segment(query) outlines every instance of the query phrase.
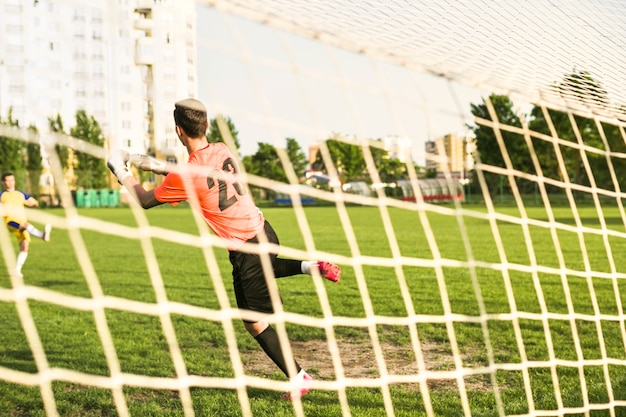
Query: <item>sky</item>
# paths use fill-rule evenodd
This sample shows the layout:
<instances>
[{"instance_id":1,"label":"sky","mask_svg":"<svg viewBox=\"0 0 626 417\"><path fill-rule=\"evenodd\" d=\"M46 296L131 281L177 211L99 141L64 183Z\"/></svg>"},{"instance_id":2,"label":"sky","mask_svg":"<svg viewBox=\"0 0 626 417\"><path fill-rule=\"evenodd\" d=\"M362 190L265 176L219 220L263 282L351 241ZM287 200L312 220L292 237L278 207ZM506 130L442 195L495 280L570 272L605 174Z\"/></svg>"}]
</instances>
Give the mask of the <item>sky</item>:
<instances>
[{"instance_id":1,"label":"sky","mask_svg":"<svg viewBox=\"0 0 626 417\"><path fill-rule=\"evenodd\" d=\"M586 71L608 91L609 105L600 111L604 116L613 117L626 100L624 81L626 73L626 0L502 0L490 3L479 0L432 1L428 0L362 2L354 0L213 0L214 8L198 3L199 96L212 111L229 116L237 127L243 155L255 153L258 141L283 146L286 137L293 137L305 148L336 133L362 138L378 139L388 136L406 138L413 144L416 163L422 164L424 143L450 133L468 134L467 125L473 123L469 105L481 103L484 95L491 93L508 94L524 114L529 101L548 103L555 108L571 108L571 100L563 98L556 86L574 71ZM344 50L293 33L309 34L352 50L365 50L368 56ZM254 21L228 14L215 8L253 17ZM391 60L410 66L413 70L391 64ZM271 19L273 28L256 22ZM274 27L288 27L291 33L282 32ZM597 114L598 106L585 109ZM482 87L482 92L466 86ZM372 55L389 61L375 60Z\"/></svg>"},{"instance_id":2,"label":"sky","mask_svg":"<svg viewBox=\"0 0 626 417\"><path fill-rule=\"evenodd\" d=\"M258 141L284 147L286 137L295 138L304 150L335 133L360 138L379 139L389 136L407 138L411 143L415 162L423 166L425 160L423 151L425 142L450 133L467 134L467 124L471 122L470 103L481 103L480 91L452 83L443 78L421 73L327 45L219 11L208 6L198 5L198 98L206 103L210 114L221 114L231 118L238 132L242 156L256 153Z\"/></svg>"}]
</instances>

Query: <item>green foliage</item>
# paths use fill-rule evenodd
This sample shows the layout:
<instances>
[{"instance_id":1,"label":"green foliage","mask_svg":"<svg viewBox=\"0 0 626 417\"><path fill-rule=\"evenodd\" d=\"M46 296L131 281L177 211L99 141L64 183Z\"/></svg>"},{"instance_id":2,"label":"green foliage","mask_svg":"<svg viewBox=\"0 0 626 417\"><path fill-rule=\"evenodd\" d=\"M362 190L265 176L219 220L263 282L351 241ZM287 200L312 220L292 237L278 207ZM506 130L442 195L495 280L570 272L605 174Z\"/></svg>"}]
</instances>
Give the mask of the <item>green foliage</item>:
<instances>
[{"instance_id":1,"label":"green foliage","mask_svg":"<svg viewBox=\"0 0 626 417\"><path fill-rule=\"evenodd\" d=\"M408 179L408 170L405 163L396 158L391 158L386 150L374 147L369 147L378 174L382 183L394 183L398 180L404 179Z\"/></svg>"},{"instance_id":2,"label":"green foliage","mask_svg":"<svg viewBox=\"0 0 626 417\"><path fill-rule=\"evenodd\" d=\"M476 150L480 157L481 163L498 167L506 168L504 154L511 160L512 168L521 170L525 172L534 172L529 150L523 135L503 130L498 131L502 137L502 144L499 143L495 130L491 127L478 121L476 126L472 128L475 138ZM496 121L493 117L485 100L480 104L471 104L471 112L475 117L521 128L521 123L514 109L514 105L508 96L490 95L489 100L494 109ZM498 191L501 180L498 175L486 172L485 178L492 196Z\"/></svg>"},{"instance_id":3,"label":"green foliage","mask_svg":"<svg viewBox=\"0 0 626 417\"><path fill-rule=\"evenodd\" d=\"M224 139L220 130L217 122L217 118L213 118L209 120L209 128L206 136L209 143L224 142ZM236 149L240 149L240 143L238 137L238 132L235 127L233 121L228 117L224 118L224 119L232 137L234 141Z\"/></svg>"},{"instance_id":4,"label":"green foliage","mask_svg":"<svg viewBox=\"0 0 626 417\"><path fill-rule=\"evenodd\" d=\"M607 123L602 123L598 126L593 119L572 115L559 111L534 107L531 112L530 129L548 136L553 140L558 138L567 141L565 145L556 145L540 138L533 139L543 174L548 177L563 181L565 174L571 182L582 185L591 186L593 181L597 187L609 190L615 190L615 184L611 175L610 164L616 173L616 180L622 190L626 185L623 176L619 174L626 169L626 158L608 155L604 152L622 153L626 152L626 145L623 139L618 126ZM581 149L581 145L592 147L597 152ZM549 120L554 127L554 131L550 131ZM606 140L606 145L600 131L599 126L602 131ZM557 163L562 158L563 168ZM599 86L594 91L601 91ZM585 167L589 163L589 170Z\"/></svg>"},{"instance_id":5,"label":"green foliage","mask_svg":"<svg viewBox=\"0 0 626 417\"><path fill-rule=\"evenodd\" d=\"M24 156L25 145L22 141L7 137L0 137L0 161L2 172L10 171L16 174L23 172L24 163L25 154Z\"/></svg>"},{"instance_id":6,"label":"green foliage","mask_svg":"<svg viewBox=\"0 0 626 417\"><path fill-rule=\"evenodd\" d=\"M26 172L28 173L27 178L28 183L27 188L32 192L38 194L39 190L39 182L43 168L42 164L41 145L34 143L27 143L25 151L26 157ZM29 131L37 134L37 130L35 126L29 126Z\"/></svg>"},{"instance_id":7,"label":"green foliage","mask_svg":"<svg viewBox=\"0 0 626 417\"><path fill-rule=\"evenodd\" d=\"M16 187L30 193L33 192L27 186L27 175L26 164L28 163L27 156L27 145L23 141L8 137L0 136L0 173L6 172L10 172L14 173L16 180ZM12 108L9 108L6 120L0 118L0 124L6 125L14 127L19 127L19 121L13 119Z\"/></svg>"},{"instance_id":8,"label":"green foliage","mask_svg":"<svg viewBox=\"0 0 626 417\"><path fill-rule=\"evenodd\" d=\"M274 146L270 144L259 142L257 152L253 155L244 157L243 161L247 172L251 174L259 175L271 179L283 182L287 181L285 171L281 163L276 150Z\"/></svg>"},{"instance_id":9,"label":"green foliage","mask_svg":"<svg viewBox=\"0 0 626 417\"><path fill-rule=\"evenodd\" d=\"M55 149L59 158L61 166L64 170L68 169L70 165L69 156L69 151L68 147L56 144ZM62 119L60 114L57 114L56 118L49 117L48 119L49 127L50 131L56 133L65 133Z\"/></svg>"},{"instance_id":10,"label":"green foliage","mask_svg":"<svg viewBox=\"0 0 626 417\"><path fill-rule=\"evenodd\" d=\"M367 165L362 146L355 145L336 140L331 138L326 141L327 146L334 166L342 183L358 181L372 182L371 177L367 169ZM408 170L405 163L396 158L391 158L386 150L372 146L368 148L381 181L384 183L389 183L408 178ZM323 159L321 152L318 152L312 165L312 169L317 171L330 172Z\"/></svg>"},{"instance_id":11,"label":"green foliage","mask_svg":"<svg viewBox=\"0 0 626 417\"><path fill-rule=\"evenodd\" d=\"M424 178L428 179L433 178L437 178L438 174L436 169L435 168L431 168L426 170L425 169Z\"/></svg>"},{"instance_id":12,"label":"green foliage","mask_svg":"<svg viewBox=\"0 0 626 417\"><path fill-rule=\"evenodd\" d=\"M295 138L286 138L286 150L293 169L295 173L297 178L303 177L305 171L308 163L308 159L307 156L298 143Z\"/></svg>"},{"instance_id":13,"label":"green foliage","mask_svg":"<svg viewBox=\"0 0 626 417\"><path fill-rule=\"evenodd\" d=\"M489 124L478 121L477 126L472 127L475 137L476 149L482 163L498 167L506 168L504 155L511 159L511 168L524 173L541 175L559 181L569 180L574 183L586 186L595 186L608 190L616 190L616 183L622 190L626 186L626 182L619 173L626 169L626 159L615 154L624 154L626 147L618 126L607 123L598 123L594 120L565 112L534 106L530 112L528 126L532 136L527 139L521 133L513 132L508 129L500 129L504 147L498 144L496 133ZM562 82L554 87L573 107L587 106L591 109L608 101L607 92L585 71L575 71L565 76ZM502 125L520 127L521 123L513 108L513 102L506 96L491 95L489 99L494 108L497 121ZM508 178L484 171L486 181L492 196L503 191L503 184L508 185ZM472 115L492 122L492 117L484 100L483 104L471 104ZM534 182L517 179L517 185L522 193L531 193L536 186ZM546 183L548 192L555 192L559 190ZM614 178L611 174L612 170L617 174ZM594 148L589 151L583 147ZM532 160L536 158L537 164Z\"/></svg>"},{"instance_id":14,"label":"green foliage","mask_svg":"<svg viewBox=\"0 0 626 417\"><path fill-rule=\"evenodd\" d=\"M108 186L108 170L106 166L106 162L101 158L95 157L89 154L75 150L76 164L75 168L76 180L76 186L87 189L91 188L100 189ZM72 136L98 146L104 146L105 141L100 126L93 116L88 116L84 110L78 110L76 114L76 125L71 129L70 133Z\"/></svg>"},{"instance_id":15,"label":"green foliage","mask_svg":"<svg viewBox=\"0 0 626 417\"><path fill-rule=\"evenodd\" d=\"M590 72L582 70L578 70L574 69L571 73L565 75L562 82L556 83L555 88L562 97L566 101L573 107L579 107L583 106L589 108L604 107L610 103L607 92L598 81L593 78Z\"/></svg>"},{"instance_id":16,"label":"green foliage","mask_svg":"<svg viewBox=\"0 0 626 417\"><path fill-rule=\"evenodd\" d=\"M343 183L362 180L367 177L366 164L361 147L332 139L328 139L326 143L330 155L340 180ZM319 151L316 160L316 165L319 165L321 170L326 172L330 172L326 166Z\"/></svg>"},{"instance_id":17,"label":"green foliage","mask_svg":"<svg viewBox=\"0 0 626 417\"><path fill-rule=\"evenodd\" d=\"M25 147L24 142L6 137L0 137L0 163L2 166L2 171L9 171L16 172L24 165L23 156L24 149ZM12 118L12 109L9 109L7 120L0 120L2 124L14 127L19 127L19 122Z\"/></svg>"},{"instance_id":18,"label":"green foliage","mask_svg":"<svg viewBox=\"0 0 626 417\"><path fill-rule=\"evenodd\" d=\"M270 144L259 142L256 154L244 156L243 163L245 168L248 173L281 182L288 182L286 170L279 157L276 148ZM295 172L296 178L301 178L304 174L307 162L306 156L294 138L286 138L286 149L291 165ZM273 190L258 189L256 186L251 188L256 197L260 199L272 199L276 196Z\"/></svg>"}]
</instances>

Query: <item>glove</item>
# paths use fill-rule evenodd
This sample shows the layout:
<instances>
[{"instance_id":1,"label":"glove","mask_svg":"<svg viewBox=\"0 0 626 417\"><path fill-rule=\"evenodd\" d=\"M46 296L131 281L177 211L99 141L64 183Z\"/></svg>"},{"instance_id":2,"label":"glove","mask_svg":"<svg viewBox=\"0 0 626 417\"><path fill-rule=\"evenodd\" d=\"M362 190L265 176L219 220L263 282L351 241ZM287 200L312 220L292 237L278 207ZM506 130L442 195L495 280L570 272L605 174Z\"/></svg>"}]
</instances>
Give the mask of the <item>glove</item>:
<instances>
[{"instance_id":1,"label":"glove","mask_svg":"<svg viewBox=\"0 0 626 417\"><path fill-rule=\"evenodd\" d=\"M110 156L107 162L107 166L111 171L117 178L118 182L123 185L123 181L130 176L132 176L131 172L128 170L127 163L130 158L130 154L124 150L119 149L113 151Z\"/></svg>"},{"instance_id":2,"label":"glove","mask_svg":"<svg viewBox=\"0 0 626 417\"><path fill-rule=\"evenodd\" d=\"M167 163L156 159L146 155L140 154L134 154L130 156L130 161L132 165L142 170L146 171L150 171L156 174L166 175L170 170Z\"/></svg>"}]
</instances>

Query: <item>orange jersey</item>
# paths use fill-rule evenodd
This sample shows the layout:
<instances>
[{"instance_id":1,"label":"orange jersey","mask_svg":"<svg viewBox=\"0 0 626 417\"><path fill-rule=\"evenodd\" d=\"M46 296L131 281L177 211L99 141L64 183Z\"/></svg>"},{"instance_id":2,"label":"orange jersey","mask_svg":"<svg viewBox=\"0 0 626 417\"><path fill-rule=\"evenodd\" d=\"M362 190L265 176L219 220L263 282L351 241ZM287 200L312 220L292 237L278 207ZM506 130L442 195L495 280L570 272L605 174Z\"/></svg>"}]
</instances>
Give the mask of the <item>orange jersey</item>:
<instances>
[{"instance_id":1,"label":"orange jersey","mask_svg":"<svg viewBox=\"0 0 626 417\"><path fill-rule=\"evenodd\" d=\"M202 215L208 225L214 233L225 241L229 250L234 250L238 248L246 241L253 238L263 230L264 224L264 218L243 185L239 183L236 177L238 167L235 159L224 143L212 143L203 148L192 153L186 166L168 174L162 183L154 189L155 198L162 203L176 203L189 200L197 200L201 208Z\"/></svg>"}]
</instances>

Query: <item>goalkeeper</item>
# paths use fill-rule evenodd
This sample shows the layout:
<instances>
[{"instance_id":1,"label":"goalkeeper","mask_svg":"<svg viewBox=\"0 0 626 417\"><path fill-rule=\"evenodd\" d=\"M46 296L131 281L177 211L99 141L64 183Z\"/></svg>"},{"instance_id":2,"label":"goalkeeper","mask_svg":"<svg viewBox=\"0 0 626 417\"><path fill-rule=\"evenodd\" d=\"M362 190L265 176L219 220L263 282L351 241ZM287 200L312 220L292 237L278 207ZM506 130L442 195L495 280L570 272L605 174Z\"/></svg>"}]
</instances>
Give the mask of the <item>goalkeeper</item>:
<instances>
[{"instance_id":1,"label":"goalkeeper","mask_svg":"<svg viewBox=\"0 0 626 417\"><path fill-rule=\"evenodd\" d=\"M223 143L208 143L206 136L208 124L206 107L199 101L191 98L175 103L174 115L175 129L179 139L189 152L189 160L185 166L172 170L163 162L144 156L130 156L126 151L118 150L111 154L107 165L122 185L129 189L141 206L146 209L165 203L175 204L190 199L196 199L204 219L212 231L226 242L232 267L233 282L238 308L268 314L274 312L260 254L242 251L244 243L258 244L260 234L264 234L268 242L278 245L279 241L274 231L243 186L237 180L238 166L234 156ZM255 321L244 319L244 326L272 360L295 386L290 397L303 395L310 390L312 378L295 362L294 367L298 374L291 376L277 332L266 320ZM339 266L325 262L312 262L278 258L275 251L268 254L273 266L274 279L299 274L309 274L315 269L325 278L336 283L340 278ZM154 189L147 191L133 176L126 165L130 161L140 169L166 175L164 181Z\"/></svg>"}]
</instances>

